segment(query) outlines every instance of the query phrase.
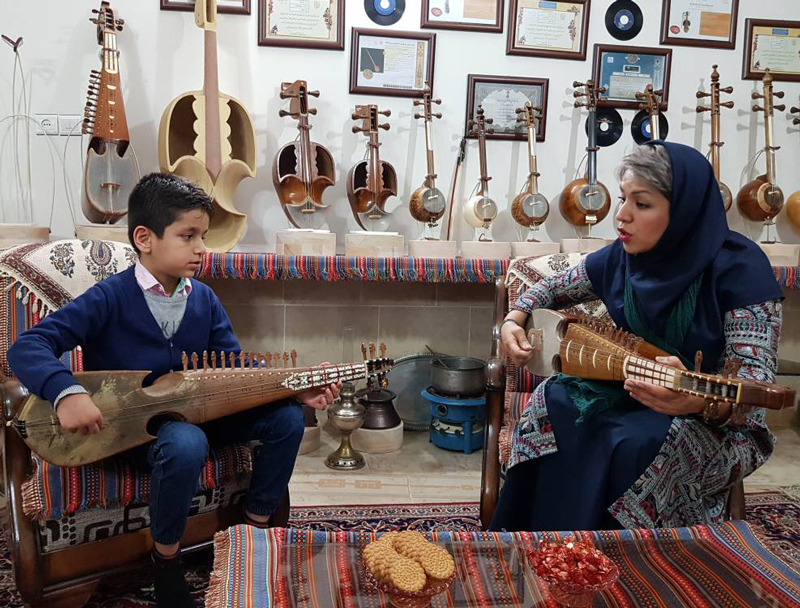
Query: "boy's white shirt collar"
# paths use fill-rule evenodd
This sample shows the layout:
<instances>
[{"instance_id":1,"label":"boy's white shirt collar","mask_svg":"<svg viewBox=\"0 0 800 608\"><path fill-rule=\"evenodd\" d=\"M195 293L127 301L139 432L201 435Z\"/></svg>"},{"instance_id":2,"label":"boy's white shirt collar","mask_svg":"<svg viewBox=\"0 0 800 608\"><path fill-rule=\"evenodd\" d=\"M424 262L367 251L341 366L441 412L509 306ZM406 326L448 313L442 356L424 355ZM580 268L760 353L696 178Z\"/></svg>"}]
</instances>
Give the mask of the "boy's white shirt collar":
<instances>
[{"instance_id":1,"label":"boy's white shirt collar","mask_svg":"<svg viewBox=\"0 0 800 608\"><path fill-rule=\"evenodd\" d=\"M190 279L182 277L172 294L167 294L164 288L149 270L139 261L137 260L134 271L137 282L143 291L164 297L182 297L187 296L191 293L192 287Z\"/></svg>"}]
</instances>

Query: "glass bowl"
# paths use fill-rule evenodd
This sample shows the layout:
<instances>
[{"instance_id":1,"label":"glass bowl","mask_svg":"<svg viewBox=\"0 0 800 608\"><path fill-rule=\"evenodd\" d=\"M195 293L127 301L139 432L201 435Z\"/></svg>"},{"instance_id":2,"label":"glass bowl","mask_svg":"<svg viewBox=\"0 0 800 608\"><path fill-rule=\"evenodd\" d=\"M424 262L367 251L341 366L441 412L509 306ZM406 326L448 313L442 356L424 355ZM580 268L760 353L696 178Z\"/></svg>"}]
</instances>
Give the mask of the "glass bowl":
<instances>
[{"instance_id":1,"label":"glass bowl","mask_svg":"<svg viewBox=\"0 0 800 608\"><path fill-rule=\"evenodd\" d=\"M581 608L592 605L595 594L608 588L618 580L619 576L619 569L614 563L610 572L604 580L596 584L590 585L585 585L562 582L542 576L538 577L546 583L551 596L554 600L565 606L572 608Z\"/></svg>"},{"instance_id":2,"label":"glass bowl","mask_svg":"<svg viewBox=\"0 0 800 608\"><path fill-rule=\"evenodd\" d=\"M455 571L451 576L446 579L438 581L434 581L429 578L427 583L421 590L413 592L402 591L387 583L377 581L368 567L364 568L366 582L371 586L381 591L385 592L388 596L390 604L396 608L424 608L430 605L431 598L446 591L453 583L456 577Z\"/></svg>"}]
</instances>

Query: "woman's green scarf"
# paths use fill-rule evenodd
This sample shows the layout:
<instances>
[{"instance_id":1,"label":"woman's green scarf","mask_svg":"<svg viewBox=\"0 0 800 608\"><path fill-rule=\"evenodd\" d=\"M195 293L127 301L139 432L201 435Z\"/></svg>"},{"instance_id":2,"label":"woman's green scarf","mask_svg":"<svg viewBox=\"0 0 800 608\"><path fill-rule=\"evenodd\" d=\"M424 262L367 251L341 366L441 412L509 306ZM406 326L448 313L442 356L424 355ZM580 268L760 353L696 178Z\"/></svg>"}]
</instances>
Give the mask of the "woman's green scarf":
<instances>
[{"instance_id":1,"label":"woman's green scarf","mask_svg":"<svg viewBox=\"0 0 800 608\"><path fill-rule=\"evenodd\" d=\"M672 307L665 325L666 336L662 337L656 334L650 326L646 323L637 297L630 282L626 281L624 297L624 315L632 333L659 348L678 357L688 367L691 363L677 350L683 343L695 314L697 299L703 277L702 273L696 278L683 295ZM576 425L599 413L614 407L626 399L633 401L626 390L617 382L587 380L559 373L554 382L565 385L569 397L581 413L576 421Z\"/></svg>"}]
</instances>

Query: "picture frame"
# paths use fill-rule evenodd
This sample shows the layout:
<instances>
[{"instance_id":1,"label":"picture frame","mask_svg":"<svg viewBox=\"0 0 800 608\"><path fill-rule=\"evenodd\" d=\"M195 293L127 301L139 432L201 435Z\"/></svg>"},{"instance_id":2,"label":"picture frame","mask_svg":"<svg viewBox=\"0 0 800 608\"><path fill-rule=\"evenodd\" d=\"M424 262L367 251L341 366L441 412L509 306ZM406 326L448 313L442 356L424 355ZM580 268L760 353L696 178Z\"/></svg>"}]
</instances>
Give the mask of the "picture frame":
<instances>
[{"instance_id":1,"label":"picture frame","mask_svg":"<svg viewBox=\"0 0 800 608\"><path fill-rule=\"evenodd\" d=\"M664 90L662 99L666 111L668 104L672 53L672 49L665 48L643 47L620 45L594 44L593 78L600 88L605 86L607 90L598 96L598 105L618 108L638 110L641 102L635 99L635 92L644 91L647 84L652 84L655 90Z\"/></svg>"},{"instance_id":2,"label":"picture frame","mask_svg":"<svg viewBox=\"0 0 800 608\"><path fill-rule=\"evenodd\" d=\"M742 78L746 80L759 80L763 78L764 72L768 67L774 81L800 82L800 21L793 21L769 19L748 19L745 24L745 37Z\"/></svg>"},{"instance_id":3,"label":"picture frame","mask_svg":"<svg viewBox=\"0 0 800 608\"><path fill-rule=\"evenodd\" d=\"M350 72L350 94L358 94L418 98L425 89L426 85L433 91L436 34L427 32L398 31L394 30L352 28ZM386 56L392 54L392 61L386 62ZM395 67L395 71L387 72L389 66Z\"/></svg>"},{"instance_id":4,"label":"picture frame","mask_svg":"<svg viewBox=\"0 0 800 608\"><path fill-rule=\"evenodd\" d=\"M535 56L582 61L586 59L591 0L573 0L553 2L548 0L510 0L508 20L506 55Z\"/></svg>"},{"instance_id":5,"label":"picture frame","mask_svg":"<svg viewBox=\"0 0 800 608\"><path fill-rule=\"evenodd\" d=\"M696 0L663 0L660 44L665 45L688 46L729 49L734 49L735 45L739 10L739 0L704 0L703 10L698 10Z\"/></svg>"},{"instance_id":6,"label":"picture frame","mask_svg":"<svg viewBox=\"0 0 800 608\"><path fill-rule=\"evenodd\" d=\"M297 3L290 0L258 0L258 45L340 51L344 51L345 0L321 0L315 3Z\"/></svg>"},{"instance_id":7,"label":"picture frame","mask_svg":"<svg viewBox=\"0 0 800 608\"><path fill-rule=\"evenodd\" d=\"M217 13L250 15L251 11L251 0L217 0ZM160 10L168 10L193 12L195 3L194 0L160 0Z\"/></svg>"},{"instance_id":8,"label":"picture frame","mask_svg":"<svg viewBox=\"0 0 800 608\"><path fill-rule=\"evenodd\" d=\"M525 102L529 101L535 106L542 107L541 116L537 129L537 142L545 141L549 82L548 78L469 74L467 85L467 106L465 122L465 133L469 133L469 119L475 119L478 106L482 106L485 118L494 120L490 127L496 131L492 134L486 134L486 139L517 141L525 140L527 136L525 124L517 121L516 107L523 107ZM467 135L471 140L476 137Z\"/></svg>"},{"instance_id":9,"label":"picture frame","mask_svg":"<svg viewBox=\"0 0 800 608\"><path fill-rule=\"evenodd\" d=\"M503 33L503 23L504 0L422 0L421 15L421 29L432 29L471 31L489 33Z\"/></svg>"}]
</instances>

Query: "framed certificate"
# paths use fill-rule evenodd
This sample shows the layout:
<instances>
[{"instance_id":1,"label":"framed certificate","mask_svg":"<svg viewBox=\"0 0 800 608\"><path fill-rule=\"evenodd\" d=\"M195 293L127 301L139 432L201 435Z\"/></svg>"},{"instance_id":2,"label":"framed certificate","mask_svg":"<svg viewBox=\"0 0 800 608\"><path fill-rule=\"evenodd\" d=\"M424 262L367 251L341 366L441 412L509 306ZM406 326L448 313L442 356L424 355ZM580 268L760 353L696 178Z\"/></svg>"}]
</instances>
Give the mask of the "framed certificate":
<instances>
[{"instance_id":1,"label":"framed certificate","mask_svg":"<svg viewBox=\"0 0 800 608\"><path fill-rule=\"evenodd\" d=\"M325 50L344 50L344 0L259 0L258 46L276 46L310 48Z\"/></svg>"},{"instance_id":2,"label":"framed certificate","mask_svg":"<svg viewBox=\"0 0 800 608\"><path fill-rule=\"evenodd\" d=\"M663 0L661 31L661 44L735 49L735 44L739 0Z\"/></svg>"},{"instance_id":3,"label":"framed certificate","mask_svg":"<svg viewBox=\"0 0 800 608\"><path fill-rule=\"evenodd\" d=\"M352 33L350 80L350 93L418 98L428 84L433 91L433 73L435 42L436 35L432 33L353 28Z\"/></svg>"},{"instance_id":4,"label":"framed certificate","mask_svg":"<svg viewBox=\"0 0 800 608\"><path fill-rule=\"evenodd\" d=\"M547 0L511 0L507 38L507 55L521 55L580 60L585 60L586 56L588 35L590 0L555 1Z\"/></svg>"},{"instance_id":5,"label":"framed certificate","mask_svg":"<svg viewBox=\"0 0 800 608\"><path fill-rule=\"evenodd\" d=\"M593 77L600 87L605 87L605 91L598 96L598 104L618 108L638 109L640 102L636 98L636 92L643 92L647 85L651 83L655 90L663 90L663 103L668 104L672 49L610 45L594 44Z\"/></svg>"},{"instance_id":6,"label":"framed certificate","mask_svg":"<svg viewBox=\"0 0 800 608\"><path fill-rule=\"evenodd\" d=\"M220 13L242 14L249 15L251 11L250 4L250 0L217 0L217 11ZM162 10L194 11L195 0L160 0L160 9Z\"/></svg>"},{"instance_id":7,"label":"framed certificate","mask_svg":"<svg viewBox=\"0 0 800 608\"><path fill-rule=\"evenodd\" d=\"M422 0L422 6L421 27L425 29L442 29L502 33L503 27L502 22L504 6L503 0Z\"/></svg>"},{"instance_id":8,"label":"framed certificate","mask_svg":"<svg viewBox=\"0 0 800 608\"><path fill-rule=\"evenodd\" d=\"M481 75L469 74L467 86L467 102L466 125L470 119L475 120L478 106L483 108L485 118L494 120L490 127L495 130L493 134L486 134L486 139L509 140L525 140L527 136L525 122L517 122L516 108L523 107L529 100L534 107L541 107L541 115L537 127L537 142L544 141L545 136L549 79L490 75ZM464 130L469 134L469 127Z\"/></svg>"},{"instance_id":9,"label":"framed certificate","mask_svg":"<svg viewBox=\"0 0 800 608\"><path fill-rule=\"evenodd\" d=\"M762 79L765 70L769 68L775 81L785 81L800 82L800 21L787 21L756 19L746 19L745 43L742 79Z\"/></svg>"}]
</instances>

